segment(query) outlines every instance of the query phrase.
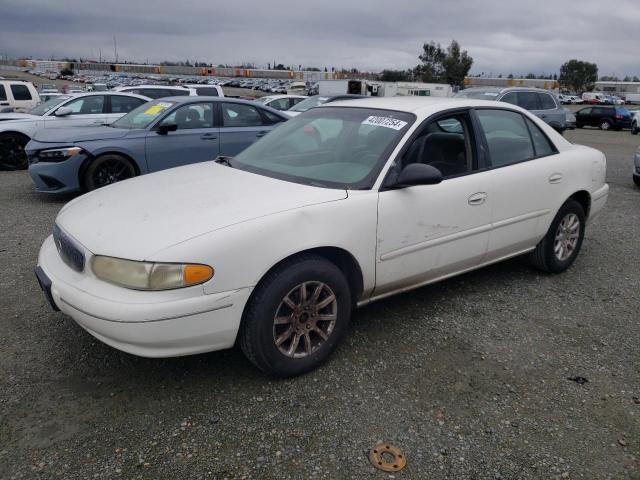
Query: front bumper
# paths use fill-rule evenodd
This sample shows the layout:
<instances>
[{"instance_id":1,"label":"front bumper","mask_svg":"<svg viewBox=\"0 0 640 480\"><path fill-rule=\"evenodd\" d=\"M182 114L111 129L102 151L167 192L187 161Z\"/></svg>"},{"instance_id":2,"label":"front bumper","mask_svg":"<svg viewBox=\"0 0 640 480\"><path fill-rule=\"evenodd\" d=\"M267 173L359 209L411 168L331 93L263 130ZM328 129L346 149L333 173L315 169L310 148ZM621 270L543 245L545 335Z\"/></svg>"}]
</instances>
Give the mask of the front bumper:
<instances>
[{"instance_id":1,"label":"front bumper","mask_svg":"<svg viewBox=\"0 0 640 480\"><path fill-rule=\"evenodd\" d=\"M96 278L88 271L78 273L67 266L60 257L51 236L43 243L38 260L38 266L50 281L50 293L53 304L96 338L117 349L142 357L172 357L212 351L231 347L235 342L243 310L251 292L251 288L206 295L202 286L159 292L147 292L125 289L108 284Z\"/></svg>"},{"instance_id":2,"label":"front bumper","mask_svg":"<svg viewBox=\"0 0 640 480\"><path fill-rule=\"evenodd\" d=\"M29 159L29 164L28 171L35 185L37 191L43 193L65 194L79 192L81 188L79 177L79 173L83 163L88 157L86 154L78 154L60 162L49 162L35 161L34 156L36 152L27 152Z\"/></svg>"}]
</instances>

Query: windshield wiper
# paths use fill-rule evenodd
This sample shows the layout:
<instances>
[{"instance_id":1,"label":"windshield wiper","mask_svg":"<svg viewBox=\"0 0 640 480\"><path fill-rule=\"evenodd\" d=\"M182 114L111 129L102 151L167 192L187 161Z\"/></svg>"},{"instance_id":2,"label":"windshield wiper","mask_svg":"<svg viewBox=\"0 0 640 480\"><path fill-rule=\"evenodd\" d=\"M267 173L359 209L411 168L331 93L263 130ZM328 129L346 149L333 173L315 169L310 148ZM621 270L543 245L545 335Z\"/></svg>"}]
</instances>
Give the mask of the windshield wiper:
<instances>
[{"instance_id":1,"label":"windshield wiper","mask_svg":"<svg viewBox=\"0 0 640 480\"><path fill-rule=\"evenodd\" d=\"M220 155L214 159L215 162L220 164L226 166L233 168L233 166L231 163L231 161L233 157L229 156Z\"/></svg>"}]
</instances>

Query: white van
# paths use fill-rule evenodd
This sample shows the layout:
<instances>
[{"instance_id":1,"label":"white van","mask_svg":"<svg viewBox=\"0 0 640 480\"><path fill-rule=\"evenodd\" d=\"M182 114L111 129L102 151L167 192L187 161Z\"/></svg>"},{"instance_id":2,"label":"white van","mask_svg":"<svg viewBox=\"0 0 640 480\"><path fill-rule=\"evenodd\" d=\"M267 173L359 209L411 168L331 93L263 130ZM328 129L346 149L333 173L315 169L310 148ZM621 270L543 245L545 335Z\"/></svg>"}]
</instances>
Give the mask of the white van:
<instances>
[{"instance_id":1,"label":"white van","mask_svg":"<svg viewBox=\"0 0 640 480\"><path fill-rule=\"evenodd\" d=\"M307 86L305 82L292 82L287 88L286 93L287 91L287 95L306 95L307 90Z\"/></svg>"},{"instance_id":2,"label":"white van","mask_svg":"<svg viewBox=\"0 0 640 480\"><path fill-rule=\"evenodd\" d=\"M605 95L604 93L598 92L584 92L582 95L582 99L584 103L591 104L597 104L601 103L602 100Z\"/></svg>"},{"instance_id":3,"label":"white van","mask_svg":"<svg viewBox=\"0 0 640 480\"><path fill-rule=\"evenodd\" d=\"M29 82L14 80L0 80L0 111L27 112L36 106L40 101L39 95L33 84Z\"/></svg>"}]
</instances>

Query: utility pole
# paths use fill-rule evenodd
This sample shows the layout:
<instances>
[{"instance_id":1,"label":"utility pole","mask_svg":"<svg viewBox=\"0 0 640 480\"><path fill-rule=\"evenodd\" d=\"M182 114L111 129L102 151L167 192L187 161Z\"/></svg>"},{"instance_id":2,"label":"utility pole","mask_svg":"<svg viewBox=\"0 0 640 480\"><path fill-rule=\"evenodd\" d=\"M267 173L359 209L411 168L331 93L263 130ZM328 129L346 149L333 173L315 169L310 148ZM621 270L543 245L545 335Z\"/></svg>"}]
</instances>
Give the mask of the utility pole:
<instances>
[{"instance_id":1,"label":"utility pole","mask_svg":"<svg viewBox=\"0 0 640 480\"><path fill-rule=\"evenodd\" d=\"M99 48L99 61L100 65L102 63L102 59L101 48Z\"/></svg>"},{"instance_id":2,"label":"utility pole","mask_svg":"<svg viewBox=\"0 0 640 480\"><path fill-rule=\"evenodd\" d=\"M116 39L115 35L113 36L114 48L114 53L115 63L118 63L117 45Z\"/></svg>"}]
</instances>

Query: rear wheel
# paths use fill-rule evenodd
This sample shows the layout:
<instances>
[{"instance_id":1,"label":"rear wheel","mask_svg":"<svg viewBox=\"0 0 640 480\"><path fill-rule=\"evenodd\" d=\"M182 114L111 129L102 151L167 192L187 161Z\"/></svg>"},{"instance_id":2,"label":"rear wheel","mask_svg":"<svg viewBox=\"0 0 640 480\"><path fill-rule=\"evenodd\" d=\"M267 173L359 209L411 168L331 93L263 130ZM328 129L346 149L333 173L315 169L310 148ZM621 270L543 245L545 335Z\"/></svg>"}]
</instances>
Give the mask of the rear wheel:
<instances>
[{"instance_id":1,"label":"rear wheel","mask_svg":"<svg viewBox=\"0 0 640 480\"><path fill-rule=\"evenodd\" d=\"M612 125L610 121L605 119L606 120L601 120L600 124L599 122L599 128L602 130L606 130L604 131L611 129Z\"/></svg>"},{"instance_id":2,"label":"rear wheel","mask_svg":"<svg viewBox=\"0 0 640 480\"><path fill-rule=\"evenodd\" d=\"M633 175L633 180L636 186L640 186L640 175Z\"/></svg>"},{"instance_id":3,"label":"rear wheel","mask_svg":"<svg viewBox=\"0 0 640 480\"><path fill-rule=\"evenodd\" d=\"M129 160L117 154L108 154L97 158L91 162L85 170L83 176L83 183L87 191L91 191L101 187L115 183L136 176L135 168Z\"/></svg>"},{"instance_id":4,"label":"rear wheel","mask_svg":"<svg viewBox=\"0 0 640 480\"><path fill-rule=\"evenodd\" d=\"M0 134L0 169L7 170L20 170L28 168L28 160L25 151L25 147L29 141L29 137L16 132L9 132Z\"/></svg>"},{"instance_id":5,"label":"rear wheel","mask_svg":"<svg viewBox=\"0 0 640 480\"><path fill-rule=\"evenodd\" d=\"M552 273L561 273L570 267L579 253L584 238L585 214L582 205L573 199L569 199L563 205L552 222L547 233L531 254L530 258L533 265L541 270Z\"/></svg>"},{"instance_id":6,"label":"rear wheel","mask_svg":"<svg viewBox=\"0 0 640 480\"><path fill-rule=\"evenodd\" d=\"M287 260L266 275L254 292L245 310L239 338L240 345L247 358L262 371L278 377L290 377L304 373L317 367L325 360L341 339L349 322L351 311L351 294L345 276L337 266L321 257L309 254Z\"/></svg>"},{"instance_id":7,"label":"rear wheel","mask_svg":"<svg viewBox=\"0 0 640 480\"><path fill-rule=\"evenodd\" d=\"M634 123L633 121L631 129L631 133L634 135L638 134L638 133L640 130L638 127L638 125L635 121Z\"/></svg>"}]
</instances>

